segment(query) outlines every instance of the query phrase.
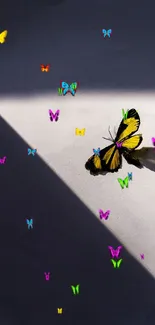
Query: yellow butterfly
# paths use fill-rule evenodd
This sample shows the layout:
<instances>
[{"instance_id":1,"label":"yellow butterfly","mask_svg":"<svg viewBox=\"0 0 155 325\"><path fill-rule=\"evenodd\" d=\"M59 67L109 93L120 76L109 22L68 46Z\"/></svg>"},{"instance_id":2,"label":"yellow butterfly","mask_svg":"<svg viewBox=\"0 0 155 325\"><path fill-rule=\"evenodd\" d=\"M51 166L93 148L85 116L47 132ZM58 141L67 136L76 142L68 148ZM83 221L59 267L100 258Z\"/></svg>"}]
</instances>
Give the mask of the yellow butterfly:
<instances>
[{"instance_id":1,"label":"yellow butterfly","mask_svg":"<svg viewBox=\"0 0 155 325\"><path fill-rule=\"evenodd\" d=\"M58 314L62 314L62 308L57 308Z\"/></svg>"},{"instance_id":2,"label":"yellow butterfly","mask_svg":"<svg viewBox=\"0 0 155 325\"><path fill-rule=\"evenodd\" d=\"M140 124L140 119L139 115L135 109L130 109L128 112L127 118L122 120L118 129L115 139L109 139L107 140L112 140L113 144L101 150L100 151L100 155L96 157L95 155L91 156L85 164L85 168L95 175L103 171L110 172L116 172L122 165L122 153L124 157L129 163L130 153L139 146L143 139L141 134L133 135L138 129Z\"/></svg>"},{"instance_id":3,"label":"yellow butterfly","mask_svg":"<svg viewBox=\"0 0 155 325\"><path fill-rule=\"evenodd\" d=\"M77 135L84 136L85 134L85 128L81 129L77 128L75 130L75 134Z\"/></svg>"},{"instance_id":4,"label":"yellow butterfly","mask_svg":"<svg viewBox=\"0 0 155 325\"><path fill-rule=\"evenodd\" d=\"M8 33L8 32L9 31L5 30L4 31L0 33L0 42L1 44L5 42L5 39Z\"/></svg>"}]
</instances>

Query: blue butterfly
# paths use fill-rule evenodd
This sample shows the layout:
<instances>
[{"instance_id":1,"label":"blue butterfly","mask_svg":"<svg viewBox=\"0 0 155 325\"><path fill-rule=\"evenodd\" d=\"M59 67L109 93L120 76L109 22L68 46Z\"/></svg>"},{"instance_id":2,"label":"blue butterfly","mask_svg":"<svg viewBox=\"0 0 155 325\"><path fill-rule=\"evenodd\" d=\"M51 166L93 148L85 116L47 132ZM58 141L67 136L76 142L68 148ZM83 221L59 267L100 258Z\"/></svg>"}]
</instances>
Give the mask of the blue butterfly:
<instances>
[{"instance_id":1,"label":"blue butterfly","mask_svg":"<svg viewBox=\"0 0 155 325\"><path fill-rule=\"evenodd\" d=\"M28 148L28 155L32 154L34 157L35 153L36 155L37 149L32 149Z\"/></svg>"},{"instance_id":2,"label":"blue butterfly","mask_svg":"<svg viewBox=\"0 0 155 325\"><path fill-rule=\"evenodd\" d=\"M131 180L132 180L132 172L130 173L128 173L128 179Z\"/></svg>"},{"instance_id":3,"label":"blue butterfly","mask_svg":"<svg viewBox=\"0 0 155 325\"><path fill-rule=\"evenodd\" d=\"M93 149L94 154L97 156L101 155L100 154L100 148L96 149Z\"/></svg>"},{"instance_id":4,"label":"blue butterfly","mask_svg":"<svg viewBox=\"0 0 155 325\"><path fill-rule=\"evenodd\" d=\"M108 36L110 39L110 37L112 33L112 29L107 30L103 29L102 30L103 35L104 33L104 37Z\"/></svg>"},{"instance_id":5,"label":"blue butterfly","mask_svg":"<svg viewBox=\"0 0 155 325\"><path fill-rule=\"evenodd\" d=\"M76 92L77 86L77 82L73 82L73 83L69 85L69 84L63 81L62 80L61 86L63 94L64 95L65 95L69 92L74 96Z\"/></svg>"},{"instance_id":6,"label":"blue butterfly","mask_svg":"<svg viewBox=\"0 0 155 325\"><path fill-rule=\"evenodd\" d=\"M28 229L30 229L30 226L32 230L33 228L33 219L28 220L30 219L26 219L27 225L28 225Z\"/></svg>"}]
</instances>

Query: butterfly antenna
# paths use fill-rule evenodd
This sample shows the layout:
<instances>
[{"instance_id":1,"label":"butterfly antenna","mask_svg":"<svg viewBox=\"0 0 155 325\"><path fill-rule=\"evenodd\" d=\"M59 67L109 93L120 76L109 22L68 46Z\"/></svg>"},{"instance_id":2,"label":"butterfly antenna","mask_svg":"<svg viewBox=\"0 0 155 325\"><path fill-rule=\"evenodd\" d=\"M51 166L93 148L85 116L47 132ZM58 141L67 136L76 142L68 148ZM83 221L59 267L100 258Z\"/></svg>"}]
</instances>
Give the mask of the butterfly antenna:
<instances>
[{"instance_id":1,"label":"butterfly antenna","mask_svg":"<svg viewBox=\"0 0 155 325\"><path fill-rule=\"evenodd\" d=\"M114 140L110 131L110 125L108 129L111 139L111 141L115 142L114 141Z\"/></svg>"}]
</instances>

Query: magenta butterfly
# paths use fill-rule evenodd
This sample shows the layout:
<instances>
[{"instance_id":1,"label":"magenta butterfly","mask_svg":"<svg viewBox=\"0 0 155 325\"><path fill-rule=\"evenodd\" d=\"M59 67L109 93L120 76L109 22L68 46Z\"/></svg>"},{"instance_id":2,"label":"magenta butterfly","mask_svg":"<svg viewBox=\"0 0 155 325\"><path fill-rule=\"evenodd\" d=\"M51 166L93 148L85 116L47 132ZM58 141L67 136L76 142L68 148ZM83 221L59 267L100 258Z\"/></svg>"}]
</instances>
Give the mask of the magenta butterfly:
<instances>
[{"instance_id":1,"label":"magenta butterfly","mask_svg":"<svg viewBox=\"0 0 155 325\"><path fill-rule=\"evenodd\" d=\"M152 138L152 143L154 147L155 145L155 138L153 136Z\"/></svg>"},{"instance_id":2,"label":"magenta butterfly","mask_svg":"<svg viewBox=\"0 0 155 325\"><path fill-rule=\"evenodd\" d=\"M49 112L50 120L53 121L55 120L57 123L59 116L60 110L57 110L54 115L53 111L52 113L52 110L49 110Z\"/></svg>"},{"instance_id":3,"label":"magenta butterfly","mask_svg":"<svg viewBox=\"0 0 155 325\"><path fill-rule=\"evenodd\" d=\"M99 211L100 217L100 219L103 219L103 217L106 221L108 219L110 212L110 210L107 210L104 214L103 210L100 209Z\"/></svg>"},{"instance_id":4,"label":"magenta butterfly","mask_svg":"<svg viewBox=\"0 0 155 325\"><path fill-rule=\"evenodd\" d=\"M118 258L120 253L120 252L122 248L122 246L118 246L116 250L114 249L112 248L114 247L108 246L109 249L113 259L114 257Z\"/></svg>"}]
</instances>

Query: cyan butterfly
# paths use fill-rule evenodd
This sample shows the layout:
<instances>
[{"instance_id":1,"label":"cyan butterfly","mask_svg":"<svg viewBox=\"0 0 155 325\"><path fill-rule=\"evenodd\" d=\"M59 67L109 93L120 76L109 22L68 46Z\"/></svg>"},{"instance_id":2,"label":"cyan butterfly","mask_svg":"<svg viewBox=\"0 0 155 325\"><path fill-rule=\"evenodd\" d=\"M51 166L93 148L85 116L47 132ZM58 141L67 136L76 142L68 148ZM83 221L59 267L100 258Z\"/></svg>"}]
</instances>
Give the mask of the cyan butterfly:
<instances>
[{"instance_id":1,"label":"cyan butterfly","mask_svg":"<svg viewBox=\"0 0 155 325\"><path fill-rule=\"evenodd\" d=\"M102 32L104 36L104 39L107 35L110 39L112 33L112 29L106 30L107 29L102 29Z\"/></svg>"}]
</instances>

